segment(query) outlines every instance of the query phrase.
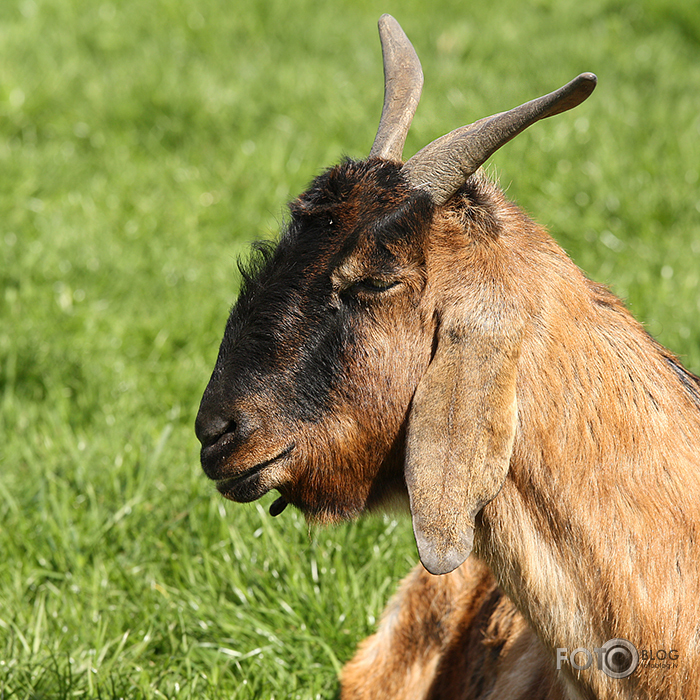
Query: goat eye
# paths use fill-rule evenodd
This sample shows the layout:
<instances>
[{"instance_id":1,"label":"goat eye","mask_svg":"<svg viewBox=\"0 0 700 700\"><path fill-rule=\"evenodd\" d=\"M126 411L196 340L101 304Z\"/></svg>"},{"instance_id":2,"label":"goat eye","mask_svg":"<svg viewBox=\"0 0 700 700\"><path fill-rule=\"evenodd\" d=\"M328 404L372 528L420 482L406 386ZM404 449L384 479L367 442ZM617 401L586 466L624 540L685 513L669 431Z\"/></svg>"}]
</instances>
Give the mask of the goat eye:
<instances>
[{"instance_id":1,"label":"goat eye","mask_svg":"<svg viewBox=\"0 0 700 700\"><path fill-rule=\"evenodd\" d=\"M399 283L394 280L388 280L377 278L366 278L359 281L352 286L352 291L364 292L362 291L371 292L383 292L397 285Z\"/></svg>"}]
</instances>

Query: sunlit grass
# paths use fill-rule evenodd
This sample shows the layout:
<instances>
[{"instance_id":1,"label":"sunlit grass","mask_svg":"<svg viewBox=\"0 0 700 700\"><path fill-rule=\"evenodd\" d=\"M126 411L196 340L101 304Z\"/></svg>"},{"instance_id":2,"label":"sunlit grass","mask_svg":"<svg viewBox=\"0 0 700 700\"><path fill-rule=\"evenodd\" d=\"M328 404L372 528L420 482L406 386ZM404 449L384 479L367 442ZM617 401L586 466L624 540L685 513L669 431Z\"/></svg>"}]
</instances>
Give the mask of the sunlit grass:
<instances>
[{"instance_id":1,"label":"sunlit grass","mask_svg":"<svg viewBox=\"0 0 700 700\"><path fill-rule=\"evenodd\" d=\"M235 262L253 238L272 236L285 216L284 206L319 170L343 157L366 155L376 129L383 87L376 19L386 10L398 17L419 51L426 76L425 93L406 147L407 155L452 128L554 89L585 69L597 72L601 83L591 99L573 113L537 125L498 153L489 167L514 199L546 225L590 276L614 287L655 335L700 372L700 108L700 8L693 3L656 2L442 3L438 9L417 1L226 3L222 0L9 0L0 4L0 690L2 698L334 698L337 671L372 627L398 580L416 560L409 523L377 519L314 532L290 509L273 521L262 505L224 504L200 472L192 423L238 283Z\"/></svg>"}]
</instances>

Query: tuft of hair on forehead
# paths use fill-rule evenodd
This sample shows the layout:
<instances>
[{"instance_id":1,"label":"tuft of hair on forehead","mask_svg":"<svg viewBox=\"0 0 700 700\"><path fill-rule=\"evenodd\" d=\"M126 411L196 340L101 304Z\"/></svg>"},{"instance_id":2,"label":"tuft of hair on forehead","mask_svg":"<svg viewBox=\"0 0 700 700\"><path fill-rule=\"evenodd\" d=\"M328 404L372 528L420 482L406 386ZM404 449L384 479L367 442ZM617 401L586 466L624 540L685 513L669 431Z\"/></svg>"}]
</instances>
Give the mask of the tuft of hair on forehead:
<instances>
[{"instance_id":1,"label":"tuft of hair on forehead","mask_svg":"<svg viewBox=\"0 0 700 700\"><path fill-rule=\"evenodd\" d=\"M374 158L361 161L346 159L315 178L308 189L289 205L291 220L288 230L282 237L282 243L291 243L300 236L309 237L318 242L329 236L336 242L344 241L346 254L361 238L377 243L408 242L417 240L431 222L434 210L433 201L422 191L411 187L406 181L399 164Z\"/></svg>"},{"instance_id":2,"label":"tuft of hair on forehead","mask_svg":"<svg viewBox=\"0 0 700 700\"><path fill-rule=\"evenodd\" d=\"M389 162L376 158L359 161L345 158L341 163L328 169L313 180L309 188L294 201L290 206L293 215L302 216L317 213L325 213L354 198L366 190L378 197L377 204L390 203L402 195L406 196L410 190L397 163Z\"/></svg>"}]
</instances>

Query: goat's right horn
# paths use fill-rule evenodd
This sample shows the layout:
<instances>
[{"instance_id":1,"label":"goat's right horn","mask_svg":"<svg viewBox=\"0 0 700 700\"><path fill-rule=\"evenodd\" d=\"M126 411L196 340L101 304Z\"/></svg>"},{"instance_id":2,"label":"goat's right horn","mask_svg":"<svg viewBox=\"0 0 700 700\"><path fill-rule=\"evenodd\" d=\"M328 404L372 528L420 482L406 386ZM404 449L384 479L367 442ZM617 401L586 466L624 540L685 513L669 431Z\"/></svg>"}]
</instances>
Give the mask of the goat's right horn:
<instances>
[{"instance_id":1,"label":"goat's right horn","mask_svg":"<svg viewBox=\"0 0 700 700\"><path fill-rule=\"evenodd\" d=\"M385 14L379 20L379 30L383 56L385 84L384 103L380 122L370 155L396 161L402 161L402 155L406 137L420 98L423 84L423 75L421 65L414 48L399 24L392 16Z\"/></svg>"},{"instance_id":2,"label":"goat's right horn","mask_svg":"<svg viewBox=\"0 0 700 700\"><path fill-rule=\"evenodd\" d=\"M407 161L402 169L410 184L429 193L435 204L440 205L445 203L494 152L529 126L541 119L569 110L582 102L591 94L597 83L597 77L591 73L583 73L561 88L549 94L526 103L509 111L497 114L460 128L432 142Z\"/></svg>"}]
</instances>

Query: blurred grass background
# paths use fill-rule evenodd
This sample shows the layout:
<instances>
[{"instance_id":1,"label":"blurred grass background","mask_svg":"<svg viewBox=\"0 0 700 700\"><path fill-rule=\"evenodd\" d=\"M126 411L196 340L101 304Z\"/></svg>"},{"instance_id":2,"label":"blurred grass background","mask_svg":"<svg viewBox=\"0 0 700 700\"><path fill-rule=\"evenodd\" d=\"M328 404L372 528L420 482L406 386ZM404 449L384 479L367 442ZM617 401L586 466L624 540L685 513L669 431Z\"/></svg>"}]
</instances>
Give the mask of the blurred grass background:
<instances>
[{"instance_id":1,"label":"blurred grass background","mask_svg":"<svg viewBox=\"0 0 700 700\"><path fill-rule=\"evenodd\" d=\"M417 48L426 74L424 94L405 150L408 156L445 131L551 91L586 69L598 73L600 84L591 99L572 113L538 124L499 152L488 166L513 199L545 225L591 277L610 285L654 334L700 373L700 4L674 0L463 3L408 0L320 2L184 0L3 0L0 10L0 697L11 698L334 698L337 671L372 627L397 580L417 561L408 523L378 518L310 534L302 518L289 511L272 521L264 503L241 506L223 502L200 472L192 424L238 284L235 261L252 239L273 236L284 218L284 204L328 164L368 153L382 108L382 69L376 22L382 12L394 13Z\"/></svg>"}]
</instances>

